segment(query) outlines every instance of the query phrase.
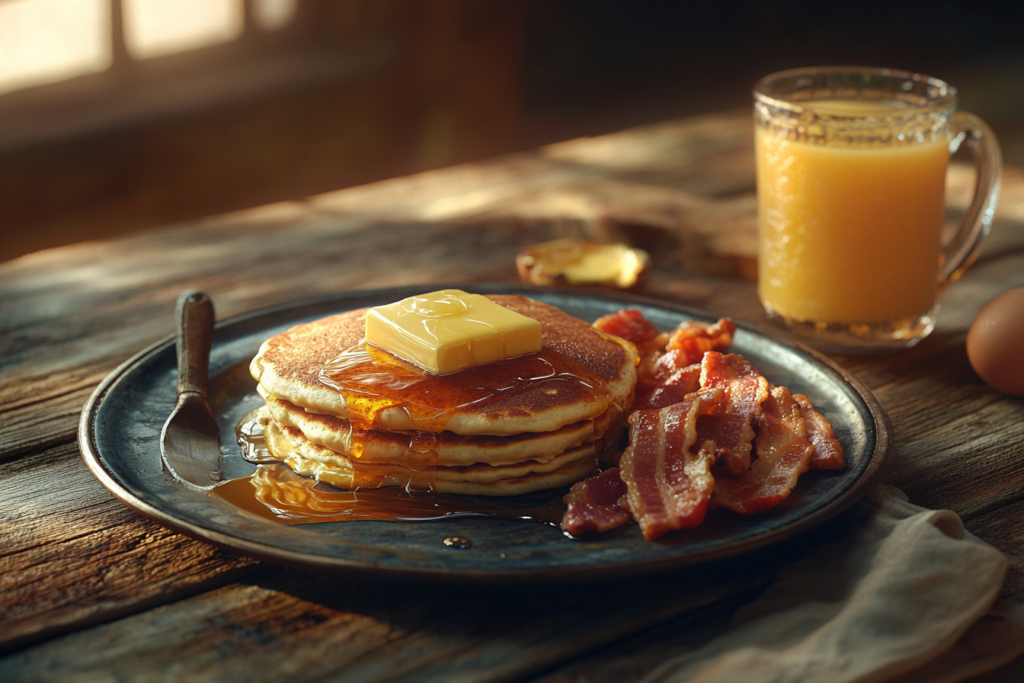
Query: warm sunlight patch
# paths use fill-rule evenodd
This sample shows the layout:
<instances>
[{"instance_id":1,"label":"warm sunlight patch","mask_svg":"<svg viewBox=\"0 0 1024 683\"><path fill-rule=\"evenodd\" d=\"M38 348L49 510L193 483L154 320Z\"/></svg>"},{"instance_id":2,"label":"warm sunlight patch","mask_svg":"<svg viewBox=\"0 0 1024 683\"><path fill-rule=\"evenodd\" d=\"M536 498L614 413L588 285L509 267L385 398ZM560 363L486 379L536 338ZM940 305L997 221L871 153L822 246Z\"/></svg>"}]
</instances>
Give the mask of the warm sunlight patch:
<instances>
[{"instance_id":1,"label":"warm sunlight patch","mask_svg":"<svg viewBox=\"0 0 1024 683\"><path fill-rule=\"evenodd\" d=\"M110 0L12 0L8 2L0 2L0 93L31 86L59 81L75 76L105 70L110 66L112 55L110 35Z\"/></svg>"},{"instance_id":2,"label":"warm sunlight patch","mask_svg":"<svg viewBox=\"0 0 1024 683\"><path fill-rule=\"evenodd\" d=\"M233 40L241 35L244 23L242 3L235 0L177 0L170 2L163 0L123 0L125 40L129 53L135 58L146 58L169 54Z\"/></svg>"}]
</instances>

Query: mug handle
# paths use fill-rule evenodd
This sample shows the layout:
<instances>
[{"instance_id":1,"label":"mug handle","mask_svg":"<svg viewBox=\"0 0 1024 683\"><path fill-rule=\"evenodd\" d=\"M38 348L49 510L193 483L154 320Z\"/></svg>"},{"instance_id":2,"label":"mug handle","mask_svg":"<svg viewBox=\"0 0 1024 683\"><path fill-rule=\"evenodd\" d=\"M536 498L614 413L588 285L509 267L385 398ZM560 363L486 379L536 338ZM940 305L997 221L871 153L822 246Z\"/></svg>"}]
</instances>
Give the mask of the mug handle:
<instances>
[{"instance_id":1,"label":"mug handle","mask_svg":"<svg viewBox=\"0 0 1024 683\"><path fill-rule=\"evenodd\" d=\"M956 112L951 121L952 141L950 147L951 154L957 150L961 144L966 144L976 168L977 175L975 192L962 224L955 235L942 249L943 262L940 272L938 286L940 291L958 279L977 257L980 251L981 240L989 231L996 207L1002 172L1002 161L1000 149L995 135L988 125L975 115L964 112Z\"/></svg>"}]
</instances>

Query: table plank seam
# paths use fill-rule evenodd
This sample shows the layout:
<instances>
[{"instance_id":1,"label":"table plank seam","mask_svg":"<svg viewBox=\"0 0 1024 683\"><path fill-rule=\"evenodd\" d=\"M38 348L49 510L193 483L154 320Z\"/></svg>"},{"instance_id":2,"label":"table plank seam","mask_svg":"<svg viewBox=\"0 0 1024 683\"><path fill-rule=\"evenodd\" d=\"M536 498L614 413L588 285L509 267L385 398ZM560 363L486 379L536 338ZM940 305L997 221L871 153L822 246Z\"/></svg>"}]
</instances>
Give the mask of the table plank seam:
<instances>
[{"instance_id":1,"label":"table plank seam","mask_svg":"<svg viewBox=\"0 0 1024 683\"><path fill-rule=\"evenodd\" d=\"M40 405L53 400L64 398L84 389L88 389L90 394L108 373L115 368L111 367L109 370L98 377L91 377L76 384L67 387L55 393L48 393L43 396L37 396L20 400L16 400L10 403L0 404L0 416L7 412L17 409Z\"/></svg>"},{"instance_id":2,"label":"table plank seam","mask_svg":"<svg viewBox=\"0 0 1024 683\"><path fill-rule=\"evenodd\" d=\"M21 554L66 543L83 539L93 535L110 531L121 527L123 523L119 521L117 523L102 527L96 527L80 534L69 536L29 546L10 552L0 552L0 559L14 558ZM106 506L116 510L120 505L116 498L112 496L107 500L99 501L89 505L75 509L75 513Z\"/></svg>"},{"instance_id":3,"label":"table plank seam","mask_svg":"<svg viewBox=\"0 0 1024 683\"><path fill-rule=\"evenodd\" d=\"M6 655L51 641L70 633L114 622L156 608L167 606L224 587L233 583L262 567L262 563L252 562L230 569L208 580L128 604L123 604L103 610L97 613L45 626L36 631L24 633L10 638L0 638L0 655Z\"/></svg>"},{"instance_id":4,"label":"table plank seam","mask_svg":"<svg viewBox=\"0 0 1024 683\"><path fill-rule=\"evenodd\" d=\"M615 648L637 651L641 649L636 643L641 643L653 636L656 640L659 635L679 628L701 618L707 614L721 611L732 612L749 603L762 593L768 582L740 593L683 611L665 620L653 623L648 626L624 635L609 642L603 643L547 668L513 679L511 683L528 683L539 679L545 680L551 675L567 669L580 662L586 662L589 658L602 655Z\"/></svg>"},{"instance_id":5,"label":"table plank seam","mask_svg":"<svg viewBox=\"0 0 1024 683\"><path fill-rule=\"evenodd\" d=\"M990 506L981 506L975 510L969 513L964 513L960 514L961 520L966 523L980 517L992 514L1003 508L1020 503L1020 498L1009 497L1009 498Z\"/></svg>"},{"instance_id":6,"label":"table plank seam","mask_svg":"<svg viewBox=\"0 0 1024 683\"><path fill-rule=\"evenodd\" d=\"M493 676L479 680L510 682L532 680L621 642L627 642L641 634L659 629L674 621L733 598L746 600L760 593L770 580L771 576L757 577L755 584L751 586L749 577L735 578L696 600L689 600L663 605L647 615L635 615L626 619L609 615L588 620L588 633L581 638L559 638L553 643L546 638L528 643L527 657L521 663L513 664L511 671L507 665ZM423 671L421 665L413 675L405 674L397 680L410 681L416 680L441 681L456 679L459 672L469 665L488 664L488 652L494 650L493 640L467 644L459 658L439 656L448 665L434 670ZM473 653L483 653L475 658ZM732 591L741 586L738 593Z\"/></svg>"},{"instance_id":7,"label":"table plank seam","mask_svg":"<svg viewBox=\"0 0 1024 683\"><path fill-rule=\"evenodd\" d=\"M0 452L0 463L11 462L35 455L40 455L45 452L58 447L76 443L77 439L77 429L73 429L70 433L54 435L53 437L37 442L30 444L26 444L22 447L16 447L7 452Z\"/></svg>"}]
</instances>

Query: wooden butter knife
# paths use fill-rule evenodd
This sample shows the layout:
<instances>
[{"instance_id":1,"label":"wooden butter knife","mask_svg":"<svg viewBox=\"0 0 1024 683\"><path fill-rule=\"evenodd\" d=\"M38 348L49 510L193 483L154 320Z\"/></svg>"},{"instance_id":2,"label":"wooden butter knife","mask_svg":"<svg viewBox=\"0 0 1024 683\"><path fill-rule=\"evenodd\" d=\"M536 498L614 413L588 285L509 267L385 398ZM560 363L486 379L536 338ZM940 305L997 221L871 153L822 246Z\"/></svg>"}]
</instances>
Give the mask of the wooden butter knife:
<instances>
[{"instance_id":1,"label":"wooden butter knife","mask_svg":"<svg viewBox=\"0 0 1024 683\"><path fill-rule=\"evenodd\" d=\"M178 327L176 341L178 372L177 403L161 432L161 453L165 466L174 477L190 486L202 489L210 489L222 481L221 469L220 432L206 399L206 393L214 319L214 307L208 295L197 291L187 291L180 296L177 303Z\"/></svg>"}]
</instances>

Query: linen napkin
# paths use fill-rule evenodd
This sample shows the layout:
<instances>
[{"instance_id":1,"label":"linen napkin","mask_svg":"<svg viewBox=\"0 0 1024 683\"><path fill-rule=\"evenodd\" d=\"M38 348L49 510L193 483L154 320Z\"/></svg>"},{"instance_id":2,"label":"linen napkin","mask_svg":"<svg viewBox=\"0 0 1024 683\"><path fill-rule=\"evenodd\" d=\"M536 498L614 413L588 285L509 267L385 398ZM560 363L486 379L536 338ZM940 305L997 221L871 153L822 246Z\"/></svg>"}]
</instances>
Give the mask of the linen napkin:
<instances>
[{"instance_id":1,"label":"linen napkin","mask_svg":"<svg viewBox=\"0 0 1024 683\"><path fill-rule=\"evenodd\" d=\"M999 551L966 532L957 514L947 510L929 510L913 505L896 487L878 486L855 510L863 517L846 538L817 547L803 559L781 569L775 581L757 600L738 611L731 629L697 650L668 660L644 679L650 683L736 683L792 683L797 682L858 683L894 682L947 683L994 670L1024 652L1024 605L997 600L1009 562Z\"/></svg>"}]
</instances>

